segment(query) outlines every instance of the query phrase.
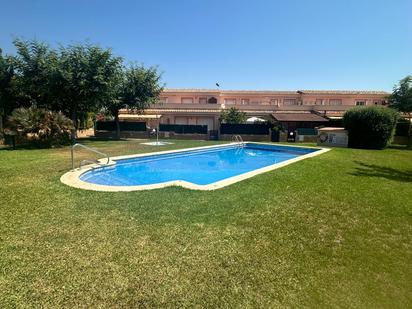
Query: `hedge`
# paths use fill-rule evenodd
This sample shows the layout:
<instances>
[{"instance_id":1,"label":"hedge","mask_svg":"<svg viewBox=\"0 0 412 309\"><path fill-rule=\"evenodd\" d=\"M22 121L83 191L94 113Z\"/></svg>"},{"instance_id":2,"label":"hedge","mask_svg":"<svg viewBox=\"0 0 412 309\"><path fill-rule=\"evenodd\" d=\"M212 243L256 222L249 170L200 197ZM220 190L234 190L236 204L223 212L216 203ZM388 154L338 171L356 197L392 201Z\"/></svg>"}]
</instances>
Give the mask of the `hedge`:
<instances>
[{"instance_id":1,"label":"hedge","mask_svg":"<svg viewBox=\"0 0 412 309\"><path fill-rule=\"evenodd\" d=\"M394 110L384 107L371 106L367 107L359 107L348 110L344 115L343 120L344 126L348 133L348 146L354 148L377 149L383 149L389 144L393 137L398 114Z\"/></svg>"}]
</instances>

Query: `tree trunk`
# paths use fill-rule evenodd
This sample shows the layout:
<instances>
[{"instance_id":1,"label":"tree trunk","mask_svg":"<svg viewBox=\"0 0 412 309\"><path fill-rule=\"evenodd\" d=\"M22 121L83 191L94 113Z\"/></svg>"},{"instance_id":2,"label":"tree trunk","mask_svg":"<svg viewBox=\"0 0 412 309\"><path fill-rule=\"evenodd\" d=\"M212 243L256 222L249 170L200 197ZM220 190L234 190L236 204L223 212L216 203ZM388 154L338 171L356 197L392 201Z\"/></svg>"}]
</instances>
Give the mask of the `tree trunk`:
<instances>
[{"instance_id":1,"label":"tree trunk","mask_svg":"<svg viewBox=\"0 0 412 309\"><path fill-rule=\"evenodd\" d=\"M116 126L116 139L120 139L120 129L119 116L119 112L117 109L114 114Z\"/></svg>"}]
</instances>

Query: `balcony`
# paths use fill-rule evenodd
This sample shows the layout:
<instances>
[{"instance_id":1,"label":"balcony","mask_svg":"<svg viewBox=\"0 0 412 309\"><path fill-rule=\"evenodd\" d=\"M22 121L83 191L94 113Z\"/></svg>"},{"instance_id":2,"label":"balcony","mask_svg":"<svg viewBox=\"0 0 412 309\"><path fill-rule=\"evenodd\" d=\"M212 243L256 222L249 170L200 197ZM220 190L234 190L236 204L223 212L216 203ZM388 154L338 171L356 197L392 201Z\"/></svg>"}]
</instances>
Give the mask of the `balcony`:
<instances>
[{"instance_id":1,"label":"balcony","mask_svg":"<svg viewBox=\"0 0 412 309\"><path fill-rule=\"evenodd\" d=\"M243 105L232 104L228 105L226 103L225 108L226 109L233 107L246 112L251 111L257 111L266 112L270 113L274 111L316 111L320 112L327 111L344 111L355 106L351 105L338 105L334 106L328 105L288 105L284 106L255 104ZM188 104L182 103L165 103L153 105L150 109L159 110L190 110L209 111L219 111L222 109L222 105L218 103L216 104L212 104L208 103L204 104L192 103Z\"/></svg>"}]
</instances>

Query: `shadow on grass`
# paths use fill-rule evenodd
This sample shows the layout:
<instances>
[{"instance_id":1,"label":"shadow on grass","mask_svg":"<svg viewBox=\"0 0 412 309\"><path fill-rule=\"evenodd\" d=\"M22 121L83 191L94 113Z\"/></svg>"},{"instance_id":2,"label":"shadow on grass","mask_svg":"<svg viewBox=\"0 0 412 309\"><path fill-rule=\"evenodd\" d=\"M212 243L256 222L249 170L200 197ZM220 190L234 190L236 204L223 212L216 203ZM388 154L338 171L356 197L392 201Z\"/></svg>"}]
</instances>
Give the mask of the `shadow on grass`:
<instances>
[{"instance_id":1,"label":"shadow on grass","mask_svg":"<svg viewBox=\"0 0 412 309\"><path fill-rule=\"evenodd\" d=\"M27 150L34 150L63 148L65 147L69 147L71 144L54 145L52 146L33 143L26 143L22 144L17 144L13 149L13 146L9 145L0 145L0 151ZM100 137L94 138L96 137L86 137L84 138L79 138L74 142L72 143L80 143L97 142L95 141L104 142L122 142L129 141L126 139L122 139L124 138L119 139Z\"/></svg>"},{"instance_id":2,"label":"shadow on grass","mask_svg":"<svg viewBox=\"0 0 412 309\"><path fill-rule=\"evenodd\" d=\"M412 147L407 145L403 145L393 144L391 145L387 148L392 149L403 150L407 150L412 151Z\"/></svg>"},{"instance_id":3,"label":"shadow on grass","mask_svg":"<svg viewBox=\"0 0 412 309\"><path fill-rule=\"evenodd\" d=\"M369 164L357 161L354 162L359 165L354 172L349 174L356 176L385 178L388 179L403 182L412 182L412 170L400 170L388 167L373 164Z\"/></svg>"},{"instance_id":4,"label":"shadow on grass","mask_svg":"<svg viewBox=\"0 0 412 309\"><path fill-rule=\"evenodd\" d=\"M120 138L118 139L110 137L81 137L76 139L76 142L93 141L127 141L129 140L125 138Z\"/></svg>"},{"instance_id":5,"label":"shadow on grass","mask_svg":"<svg viewBox=\"0 0 412 309\"><path fill-rule=\"evenodd\" d=\"M55 148L62 148L68 145L55 146L53 147L46 146L42 146L30 144L23 144L21 145L16 145L14 149L11 145L5 145L0 147L0 151L9 151L28 150L39 150Z\"/></svg>"}]
</instances>

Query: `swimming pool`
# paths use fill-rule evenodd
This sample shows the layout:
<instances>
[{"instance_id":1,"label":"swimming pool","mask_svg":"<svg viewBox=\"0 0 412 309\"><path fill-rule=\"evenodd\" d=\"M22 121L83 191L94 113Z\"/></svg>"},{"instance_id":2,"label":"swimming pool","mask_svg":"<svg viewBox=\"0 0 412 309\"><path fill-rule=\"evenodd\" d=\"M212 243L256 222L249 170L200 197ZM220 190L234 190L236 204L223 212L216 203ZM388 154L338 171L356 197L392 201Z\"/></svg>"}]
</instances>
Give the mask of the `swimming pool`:
<instances>
[{"instance_id":1,"label":"swimming pool","mask_svg":"<svg viewBox=\"0 0 412 309\"><path fill-rule=\"evenodd\" d=\"M328 149L276 145L259 143L245 143L242 148L235 144L229 144L180 150L149 154L112 158L113 164L103 167L97 167L73 171L63 175L62 180L66 184L87 189L107 191L127 191L157 188L174 185L178 185L192 189L208 190L220 188L233 183L305 158L322 153Z\"/></svg>"}]
</instances>

